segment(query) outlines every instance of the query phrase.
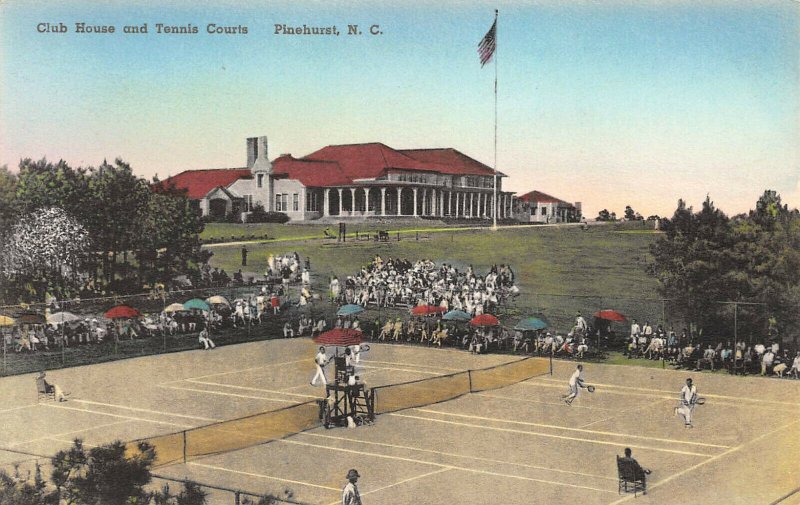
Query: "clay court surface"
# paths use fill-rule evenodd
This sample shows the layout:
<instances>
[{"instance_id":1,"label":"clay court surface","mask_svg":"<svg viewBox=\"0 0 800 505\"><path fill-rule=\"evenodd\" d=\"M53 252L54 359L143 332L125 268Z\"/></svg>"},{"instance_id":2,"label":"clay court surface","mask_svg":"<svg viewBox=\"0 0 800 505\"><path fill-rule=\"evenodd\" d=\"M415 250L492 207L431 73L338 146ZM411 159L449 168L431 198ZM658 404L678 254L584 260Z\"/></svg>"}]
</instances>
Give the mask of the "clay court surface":
<instances>
[{"instance_id":1,"label":"clay court surface","mask_svg":"<svg viewBox=\"0 0 800 505\"><path fill-rule=\"evenodd\" d=\"M451 401L380 415L374 425L356 428L314 429L277 441L158 468L156 474L259 493L291 491L301 503L328 505L338 504L347 469L356 467L362 475L359 485L364 504L513 504L548 503L608 504L634 500L634 496L618 495L615 456L630 446L641 465L652 469L648 495L636 498L637 503L771 504L800 487L800 381L731 377L722 374L692 373L699 391L708 403L695 409L695 429L685 429L681 420L672 415L678 392L688 374L678 371L586 364L586 381L597 386L595 394L582 393L570 408L559 400L576 363L555 361L553 375L546 374L503 388L465 395ZM309 386L316 347L309 339L292 339L250 343L216 349L154 356L50 372L47 377L71 393L70 402L36 402L34 374L0 379L0 465L10 471L10 463L53 454L79 436L89 445L154 436L284 407L322 397L324 388ZM520 358L506 355L471 355L462 351L374 344L362 358L363 375L369 386L398 383L495 365ZM213 491L210 503L233 504L232 494ZM782 503L798 503L796 493Z\"/></svg>"}]
</instances>

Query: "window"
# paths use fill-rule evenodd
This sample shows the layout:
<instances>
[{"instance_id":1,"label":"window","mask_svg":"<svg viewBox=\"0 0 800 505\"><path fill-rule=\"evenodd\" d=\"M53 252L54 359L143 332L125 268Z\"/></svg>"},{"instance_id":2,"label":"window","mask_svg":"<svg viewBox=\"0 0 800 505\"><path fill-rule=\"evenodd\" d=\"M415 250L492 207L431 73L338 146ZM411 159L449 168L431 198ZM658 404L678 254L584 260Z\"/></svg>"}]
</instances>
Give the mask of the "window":
<instances>
[{"instance_id":1,"label":"window","mask_svg":"<svg viewBox=\"0 0 800 505\"><path fill-rule=\"evenodd\" d=\"M275 211L280 212L284 212L288 211L288 194L275 194Z\"/></svg>"},{"instance_id":2,"label":"window","mask_svg":"<svg viewBox=\"0 0 800 505\"><path fill-rule=\"evenodd\" d=\"M253 199L252 195L243 195L243 211L245 212L249 212L253 210Z\"/></svg>"},{"instance_id":3,"label":"window","mask_svg":"<svg viewBox=\"0 0 800 505\"><path fill-rule=\"evenodd\" d=\"M541 215L547 215L547 208L545 207L541 207Z\"/></svg>"},{"instance_id":4,"label":"window","mask_svg":"<svg viewBox=\"0 0 800 505\"><path fill-rule=\"evenodd\" d=\"M263 182L264 174L257 174L257 186L258 188L262 188L263 186Z\"/></svg>"},{"instance_id":5,"label":"window","mask_svg":"<svg viewBox=\"0 0 800 505\"><path fill-rule=\"evenodd\" d=\"M293 211L299 211L299 195L298 193L294 193L293 196Z\"/></svg>"},{"instance_id":6,"label":"window","mask_svg":"<svg viewBox=\"0 0 800 505\"><path fill-rule=\"evenodd\" d=\"M306 211L311 212L315 212L319 211L319 196L317 192L311 191L307 191L306 196Z\"/></svg>"}]
</instances>

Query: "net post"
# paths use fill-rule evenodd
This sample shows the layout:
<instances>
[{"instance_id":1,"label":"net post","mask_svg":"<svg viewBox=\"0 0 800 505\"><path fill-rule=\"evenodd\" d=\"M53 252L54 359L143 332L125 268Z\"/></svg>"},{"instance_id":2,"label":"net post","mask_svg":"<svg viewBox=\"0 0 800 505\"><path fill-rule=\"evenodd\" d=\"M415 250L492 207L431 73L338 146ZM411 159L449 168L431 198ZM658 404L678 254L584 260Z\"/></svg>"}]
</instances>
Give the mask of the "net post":
<instances>
[{"instance_id":1,"label":"net post","mask_svg":"<svg viewBox=\"0 0 800 505\"><path fill-rule=\"evenodd\" d=\"M183 444L183 463L185 464L187 461L187 434L186 430L183 430L182 434Z\"/></svg>"},{"instance_id":2,"label":"net post","mask_svg":"<svg viewBox=\"0 0 800 505\"><path fill-rule=\"evenodd\" d=\"M551 348L551 352L549 356L549 370L551 377L553 374L553 355L552 346Z\"/></svg>"},{"instance_id":3,"label":"net post","mask_svg":"<svg viewBox=\"0 0 800 505\"><path fill-rule=\"evenodd\" d=\"M241 501L240 500L240 491L235 491L234 494L234 505L240 505Z\"/></svg>"},{"instance_id":4,"label":"net post","mask_svg":"<svg viewBox=\"0 0 800 505\"><path fill-rule=\"evenodd\" d=\"M467 370L468 375L469 385L469 392L472 393L473 393L472 373L471 374L472 370L470 369Z\"/></svg>"}]
</instances>

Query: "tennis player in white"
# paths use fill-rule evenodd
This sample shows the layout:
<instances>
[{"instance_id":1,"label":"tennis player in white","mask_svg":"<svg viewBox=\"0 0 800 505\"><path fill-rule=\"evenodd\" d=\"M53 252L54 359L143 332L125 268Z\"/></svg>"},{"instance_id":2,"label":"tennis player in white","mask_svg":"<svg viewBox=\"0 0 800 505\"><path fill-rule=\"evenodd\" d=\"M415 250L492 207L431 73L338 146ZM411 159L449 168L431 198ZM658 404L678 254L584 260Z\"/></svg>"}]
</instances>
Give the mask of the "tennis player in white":
<instances>
[{"instance_id":1,"label":"tennis player in white","mask_svg":"<svg viewBox=\"0 0 800 505\"><path fill-rule=\"evenodd\" d=\"M698 399L696 386L692 385L692 378L687 378L686 383L682 388L680 394L680 406L675 408L675 414L681 414L684 418L686 428L692 428L692 414Z\"/></svg>"},{"instance_id":2,"label":"tennis player in white","mask_svg":"<svg viewBox=\"0 0 800 505\"><path fill-rule=\"evenodd\" d=\"M316 386L317 379L320 378L322 382L322 385L327 385L327 380L324 371L324 367L327 363L327 356L325 352L325 348L321 346L315 358L316 373L310 383L312 386Z\"/></svg>"},{"instance_id":3,"label":"tennis player in white","mask_svg":"<svg viewBox=\"0 0 800 505\"><path fill-rule=\"evenodd\" d=\"M569 380L569 385L570 393L567 395L562 396L562 397L567 405L571 405L571 404L577 396L580 388L585 388L582 372L583 374L583 365L578 363L576 370L571 376Z\"/></svg>"}]
</instances>

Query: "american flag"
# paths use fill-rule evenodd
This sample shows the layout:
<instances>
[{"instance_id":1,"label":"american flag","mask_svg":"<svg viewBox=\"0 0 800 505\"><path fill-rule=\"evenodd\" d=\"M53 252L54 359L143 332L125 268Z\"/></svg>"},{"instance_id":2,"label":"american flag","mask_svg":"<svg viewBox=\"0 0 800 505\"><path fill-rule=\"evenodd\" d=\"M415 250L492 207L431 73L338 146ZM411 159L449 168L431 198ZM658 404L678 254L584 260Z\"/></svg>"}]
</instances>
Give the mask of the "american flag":
<instances>
[{"instance_id":1,"label":"american flag","mask_svg":"<svg viewBox=\"0 0 800 505\"><path fill-rule=\"evenodd\" d=\"M494 23L479 44L478 49L481 65L483 67L487 63L491 61L496 49L496 26L497 20L495 19Z\"/></svg>"}]
</instances>

